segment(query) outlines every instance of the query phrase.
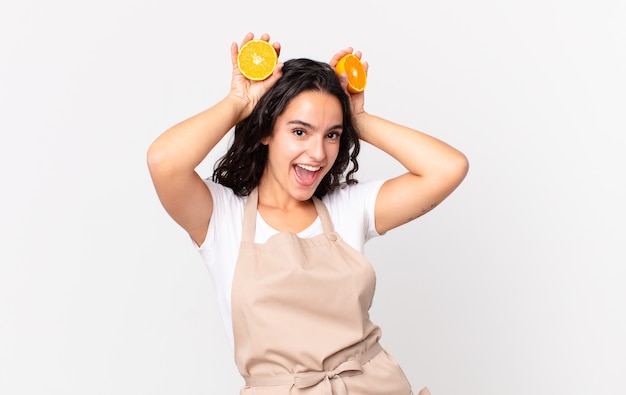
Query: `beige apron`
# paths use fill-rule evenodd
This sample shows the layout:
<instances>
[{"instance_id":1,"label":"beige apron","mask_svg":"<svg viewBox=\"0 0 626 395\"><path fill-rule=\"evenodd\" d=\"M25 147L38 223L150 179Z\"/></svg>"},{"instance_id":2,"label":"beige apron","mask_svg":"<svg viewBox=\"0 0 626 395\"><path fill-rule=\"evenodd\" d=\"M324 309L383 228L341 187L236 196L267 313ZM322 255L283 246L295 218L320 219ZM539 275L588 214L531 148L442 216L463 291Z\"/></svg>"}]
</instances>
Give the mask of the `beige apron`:
<instances>
[{"instance_id":1,"label":"beige apron","mask_svg":"<svg viewBox=\"0 0 626 395\"><path fill-rule=\"evenodd\" d=\"M241 395L284 395L288 394L307 395L364 395L368 394L405 395L412 394L410 385L397 363L378 343L381 333L380 329L370 321L368 312L372 302L375 286L375 274L373 268L363 255L345 243L335 231L326 208L318 198L313 199L324 230L323 234L303 240L292 232L282 232L273 236L264 244L253 243L259 192L255 189L250 195L245 207L242 240L232 286L232 312L236 365L247 383L241 390ZM419 395L429 395L425 388Z\"/></svg>"}]
</instances>

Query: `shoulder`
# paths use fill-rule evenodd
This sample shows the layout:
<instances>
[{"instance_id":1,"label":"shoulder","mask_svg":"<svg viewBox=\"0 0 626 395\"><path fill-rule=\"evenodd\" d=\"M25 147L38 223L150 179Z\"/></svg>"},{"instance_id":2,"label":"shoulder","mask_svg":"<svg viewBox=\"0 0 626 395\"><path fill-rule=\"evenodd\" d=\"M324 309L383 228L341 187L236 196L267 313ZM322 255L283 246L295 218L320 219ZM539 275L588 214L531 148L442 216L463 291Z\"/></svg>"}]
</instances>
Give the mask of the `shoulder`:
<instances>
[{"instance_id":1,"label":"shoulder","mask_svg":"<svg viewBox=\"0 0 626 395\"><path fill-rule=\"evenodd\" d=\"M232 189L215 182L209 179L205 179L204 181L207 186L211 192L214 200L218 201L227 200L231 201L234 200L241 199L241 197L237 196Z\"/></svg>"},{"instance_id":2,"label":"shoulder","mask_svg":"<svg viewBox=\"0 0 626 395\"><path fill-rule=\"evenodd\" d=\"M233 190L225 186L208 179L204 180L211 193L213 200L214 212L223 213L225 214L232 211L238 211L242 210L247 200L247 196L244 197L236 195Z\"/></svg>"},{"instance_id":3,"label":"shoulder","mask_svg":"<svg viewBox=\"0 0 626 395\"><path fill-rule=\"evenodd\" d=\"M361 250L364 243L368 240L379 235L375 229L375 210L376 198L384 180L373 180L350 185L345 184L323 197L322 201L327 208L331 217L336 230L351 244L356 248Z\"/></svg>"},{"instance_id":4,"label":"shoulder","mask_svg":"<svg viewBox=\"0 0 626 395\"><path fill-rule=\"evenodd\" d=\"M243 219L244 206L247 201L247 197L242 197L235 194L231 189L213 181L206 179L204 181L211 193L213 200L213 209L210 221L206 240L202 247L205 248L217 245L225 238L230 238L237 239L240 235L240 230Z\"/></svg>"},{"instance_id":5,"label":"shoulder","mask_svg":"<svg viewBox=\"0 0 626 395\"><path fill-rule=\"evenodd\" d=\"M349 185L344 183L330 193L323 197L323 201L329 208L345 210L352 208L359 210L371 206L375 205L376 196L385 180L372 180Z\"/></svg>"}]
</instances>

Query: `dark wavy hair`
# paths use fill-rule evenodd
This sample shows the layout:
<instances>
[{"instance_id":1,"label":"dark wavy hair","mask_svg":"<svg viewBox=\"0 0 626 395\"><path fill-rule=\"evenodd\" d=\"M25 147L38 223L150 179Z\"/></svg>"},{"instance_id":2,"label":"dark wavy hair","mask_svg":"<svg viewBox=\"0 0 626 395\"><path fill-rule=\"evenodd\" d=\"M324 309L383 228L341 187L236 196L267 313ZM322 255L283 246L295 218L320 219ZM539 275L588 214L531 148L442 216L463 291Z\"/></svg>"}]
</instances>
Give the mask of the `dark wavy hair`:
<instances>
[{"instance_id":1,"label":"dark wavy hair","mask_svg":"<svg viewBox=\"0 0 626 395\"><path fill-rule=\"evenodd\" d=\"M332 191L343 182L353 184L357 182L354 176L358 169L357 157L360 150L359 138L353 122L349 97L340 84L339 78L329 64L308 59L285 60L282 70L283 75L261 98L249 116L235 126L233 141L225 155L215 163L212 180L230 188L239 196L246 196L258 185L266 167L268 155L268 147L260 142L272 134L277 117L282 114L292 99L304 91L316 91L328 93L338 98L343 109L343 122L338 155L333 166L318 186L314 194L319 198ZM350 169L345 173L351 163Z\"/></svg>"}]
</instances>

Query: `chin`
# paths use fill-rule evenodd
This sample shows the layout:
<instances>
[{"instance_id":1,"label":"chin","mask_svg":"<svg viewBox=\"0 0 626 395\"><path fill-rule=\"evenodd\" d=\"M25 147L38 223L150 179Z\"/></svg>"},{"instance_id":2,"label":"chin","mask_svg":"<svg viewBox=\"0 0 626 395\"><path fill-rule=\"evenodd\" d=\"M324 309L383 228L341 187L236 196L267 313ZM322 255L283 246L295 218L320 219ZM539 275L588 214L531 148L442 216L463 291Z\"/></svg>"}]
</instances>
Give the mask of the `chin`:
<instances>
[{"instance_id":1,"label":"chin","mask_svg":"<svg viewBox=\"0 0 626 395\"><path fill-rule=\"evenodd\" d=\"M300 201L306 201L312 198L317 188L317 184L313 187L304 187L297 188L292 195L294 198Z\"/></svg>"}]
</instances>

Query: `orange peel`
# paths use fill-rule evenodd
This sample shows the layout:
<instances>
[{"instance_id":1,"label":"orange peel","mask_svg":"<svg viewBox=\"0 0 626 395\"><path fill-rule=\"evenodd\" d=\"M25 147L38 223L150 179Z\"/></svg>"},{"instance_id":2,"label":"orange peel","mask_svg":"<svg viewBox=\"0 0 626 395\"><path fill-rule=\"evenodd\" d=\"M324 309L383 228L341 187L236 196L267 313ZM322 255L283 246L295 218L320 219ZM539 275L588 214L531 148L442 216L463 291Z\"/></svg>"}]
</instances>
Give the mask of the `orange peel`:
<instances>
[{"instance_id":1,"label":"orange peel","mask_svg":"<svg viewBox=\"0 0 626 395\"><path fill-rule=\"evenodd\" d=\"M348 78L347 90L352 93L359 93L364 91L367 81L366 71L364 66L360 59L355 54L347 54L342 56L335 67L335 70L338 75L345 73Z\"/></svg>"}]
</instances>

